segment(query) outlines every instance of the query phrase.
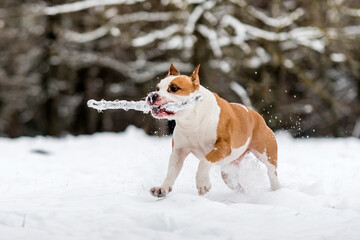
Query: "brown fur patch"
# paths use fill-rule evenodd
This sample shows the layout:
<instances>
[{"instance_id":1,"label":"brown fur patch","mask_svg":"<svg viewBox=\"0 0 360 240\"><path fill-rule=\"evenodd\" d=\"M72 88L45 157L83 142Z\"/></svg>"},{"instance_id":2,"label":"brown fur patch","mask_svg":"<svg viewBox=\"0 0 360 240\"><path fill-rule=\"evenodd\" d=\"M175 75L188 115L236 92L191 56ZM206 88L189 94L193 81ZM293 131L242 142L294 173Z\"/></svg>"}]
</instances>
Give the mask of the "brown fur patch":
<instances>
[{"instance_id":1,"label":"brown fur patch","mask_svg":"<svg viewBox=\"0 0 360 240\"><path fill-rule=\"evenodd\" d=\"M238 148L244 145L248 139L252 137L252 132L253 120L251 116L244 108L237 104L231 104L214 93L217 102L220 108L220 113L217 131L217 139L214 148L205 158L211 162L217 162L230 155L232 148Z\"/></svg>"},{"instance_id":2,"label":"brown fur patch","mask_svg":"<svg viewBox=\"0 0 360 240\"><path fill-rule=\"evenodd\" d=\"M189 76L182 75L178 77L177 77L170 82L169 87L172 85L178 88L180 89L172 94L175 94L185 96L187 96L196 91L199 89L199 85L194 85Z\"/></svg>"},{"instance_id":3,"label":"brown fur patch","mask_svg":"<svg viewBox=\"0 0 360 240\"><path fill-rule=\"evenodd\" d=\"M267 157L268 162L276 167L277 167L277 144L275 136L271 129L266 125L265 121L260 114L248 108L248 112L239 104L229 103L214 93L218 104L220 108L220 113L217 131L217 139L213 150L206 155L206 159L211 162L217 162L230 155L232 148L238 148L244 145L249 137L251 140L247 151L252 151L255 155L265 153Z\"/></svg>"},{"instance_id":4,"label":"brown fur patch","mask_svg":"<svg viewBox=\"0 0 360 240\"><path fill-rule=\"evenodd\" d=\"M277 144L275 136L271 129L266 125L265 121L262 117L261 115L254 111L251 111L251 115L252 115L255 121L254 120L253 138L250 144L250 150L254 150L261 154L265 152L268 159L268 162L277 167Z\"/></svg>"}]
</instances>

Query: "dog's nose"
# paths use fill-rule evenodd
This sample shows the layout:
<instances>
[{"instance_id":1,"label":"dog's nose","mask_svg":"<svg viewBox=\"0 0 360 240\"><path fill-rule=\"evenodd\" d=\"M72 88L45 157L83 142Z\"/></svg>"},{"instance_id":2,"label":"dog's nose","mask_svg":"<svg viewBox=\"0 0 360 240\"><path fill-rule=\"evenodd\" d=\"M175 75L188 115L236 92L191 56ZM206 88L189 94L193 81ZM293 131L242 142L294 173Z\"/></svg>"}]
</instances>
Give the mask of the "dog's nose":
<instances>
[{"instance_id":1,"label":"dog's nose","mask_svg":"<svg viewBox=\"0 0 360 240\"><path fill-rule=\"evenodd\" d=\"M150 104L154 104L159 97L159 94L155 92L151 92L148 96L148 101Z\"/></svg>"}]
</instances>

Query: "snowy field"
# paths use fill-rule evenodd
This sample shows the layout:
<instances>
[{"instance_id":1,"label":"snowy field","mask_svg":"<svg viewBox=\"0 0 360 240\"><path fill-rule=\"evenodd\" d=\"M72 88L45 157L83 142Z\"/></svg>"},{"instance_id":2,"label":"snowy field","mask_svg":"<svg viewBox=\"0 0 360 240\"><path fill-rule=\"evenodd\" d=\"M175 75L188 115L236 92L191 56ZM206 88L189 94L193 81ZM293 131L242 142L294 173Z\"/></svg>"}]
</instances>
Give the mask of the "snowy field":
<instances>
[{"instance_id":1,"label":"snowy field","mask_svg":"<svg viewBox=\"0 0 360 240\"><path fill-rule=\"evenodd\" d=\"M344 139L313 139L295 140L284 134L277 134L280 149L279 156L279 178L283 188L271 193L264 166L250 155L242 163L242 183L246 190L246 194L231 192L222 181L218 167L213 168L211 175L213 187L209 193L203 197L198 197L195 185L195 174L198 162L194 157L189 156L172 192L164 199L153 198L149 193L149 189L160 184L166 172L168 159L171 149L171 139L146 136L141 130L131 127L124 133L116 134L108 133L76 137L69 136L61 139L39 137L33 138L23 138L12 140L0 138L0 240L13 239L39 240L44 239L204 239L253 239L300 240L325 239L360 240L360 141L354 138Z\"/></svg>"}]
</instances>

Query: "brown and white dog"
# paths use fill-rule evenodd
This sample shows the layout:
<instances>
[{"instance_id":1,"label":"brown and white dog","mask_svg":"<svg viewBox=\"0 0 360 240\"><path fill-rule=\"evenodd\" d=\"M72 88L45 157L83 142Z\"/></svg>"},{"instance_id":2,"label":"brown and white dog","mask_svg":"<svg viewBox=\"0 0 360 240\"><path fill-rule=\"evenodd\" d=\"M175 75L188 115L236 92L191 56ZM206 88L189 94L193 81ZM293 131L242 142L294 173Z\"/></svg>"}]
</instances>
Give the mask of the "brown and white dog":
<instances>
[{"instance_id":1,"label":"brown and white dog","mask_svg":"<svg viewBox=\"0 0 360 240\"><path fill-rule=\"evenodd\" d=\"M147 102L152 108L152 115L156 118L167 119L176 121L172 142L172 152L170 157L167 175L160 187L153 187L150 191L153 196L163 197L172 190L175 181L180 172L186 157L191 153L200 160L196 176L196 185L200 196L207 193L211 187L209 176L209 171L214 164L221 165L222 177L227 186L234 190L243 190L238 180L238 169L240 161L249 152L253 153L266 167L272 190L276 190L280 187L277 176L277 144L275 136L262 117L256 112L241 104L230 103L200 85L198 73L200 65L197 66L191 76L181 75L177 69L171 64L168 74L157 86L155 92L151 92L147 97ZM201 94L203 100L192 107L174 113L160 107L165 104L171 102L184 102L195 94Z\"/></svg>"}]
</instances>

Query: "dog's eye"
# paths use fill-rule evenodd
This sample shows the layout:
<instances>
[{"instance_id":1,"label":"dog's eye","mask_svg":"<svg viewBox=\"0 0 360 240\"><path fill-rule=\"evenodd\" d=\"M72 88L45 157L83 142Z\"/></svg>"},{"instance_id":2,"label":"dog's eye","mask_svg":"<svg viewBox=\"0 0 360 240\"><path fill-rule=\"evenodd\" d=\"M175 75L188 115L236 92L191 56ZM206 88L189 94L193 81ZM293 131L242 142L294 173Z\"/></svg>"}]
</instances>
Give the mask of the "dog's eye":
<instances>
[{"instance_id":1,"label":"dog's eye","mask_svg":"<svg viewBox=\"0 0 360 240\"><path fill-rule=\"evenodd\" d=\"M178 92L176 91L180 90L180 88L176 86L170 86L168 90L170 92Z\"/></svg>"},{"instance_id":2,"label":"dog's eye","mask_svg":"<svg viewBox=\"0 0 360 240\"><path fill-rule=\"evenodd\" d=\"M156 91L159 91L160 89L161 88L157 86L156 89Z\"/></svg>"}]
</instances>

